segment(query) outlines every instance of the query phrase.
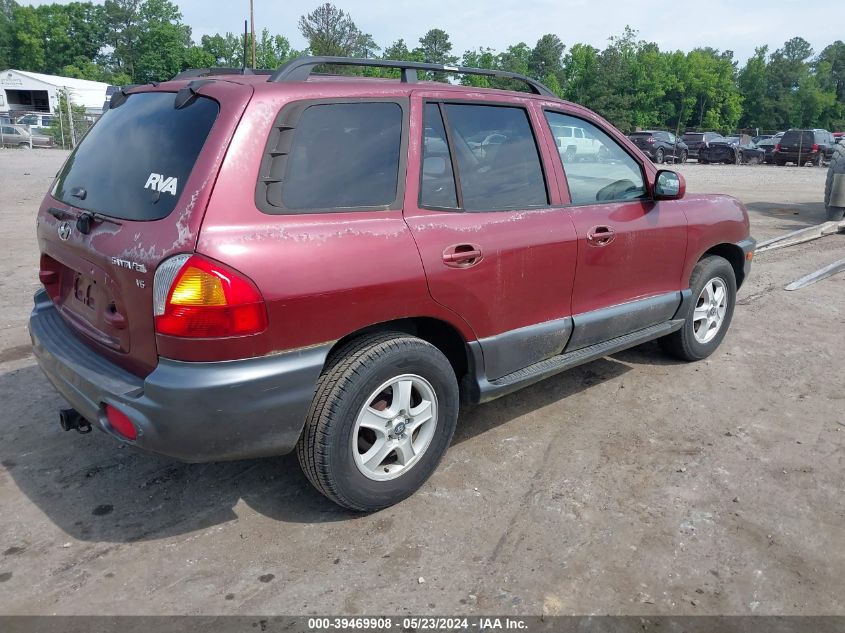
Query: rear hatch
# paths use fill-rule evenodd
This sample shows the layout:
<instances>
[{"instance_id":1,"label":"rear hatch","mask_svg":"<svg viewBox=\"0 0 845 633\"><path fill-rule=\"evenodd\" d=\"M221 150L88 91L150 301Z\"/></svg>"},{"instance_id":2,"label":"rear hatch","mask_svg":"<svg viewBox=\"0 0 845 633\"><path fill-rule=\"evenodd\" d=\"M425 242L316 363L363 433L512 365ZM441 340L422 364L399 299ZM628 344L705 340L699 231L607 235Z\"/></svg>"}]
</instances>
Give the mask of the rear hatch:
<instances>
[{"instance_id":1,"label":"rear hatch","mask_svg":"<svg viewBox=\"0 0 845 633\"><path fill-rule=\"evenodd\" d=\"M632 140L637 147L644 150L648 150L654 147L655 140L651 132L639 132L637 133L633 133L629 135L630 140ZM649 144L648 139L652 139Z\"/></svg>"},{"instance_id":2,"label":"rear hatch","mask_svg":"<svg viewBox=\"0 0 845 633\"><path fill-rule=\"evenodd\" d=\"M186 86L183 82L146 87L129 95L122 104L107 111L67 159L40 208L37 231L41 255L40 278L60 314L88 345L124 368L143 376L157 365L153 307L153 276L159 263L172 255L194 251L206 205L225 151L252 92L252 87L225 81L211 81L179 96L189 98L182 107L176 108L177 89Z\"/></svg>"},{"instance_id":3,"label":"rear hatch","mask_svg":"<svg viewBox=\"0 0 845 633\"><path fill-rule=\"evenodd\" d=\"M780 141L781 151L794 152L808 152L812 151L812 147L815 142L813 132L809 130L802 131L798 130L786 132Z\"/></svg>"},{"instance_id":4,"label":"rear hatch","mask_svg":"<svg viewBox=\"0 0 845 633\"><path fill-rule=\"evenodd\" d=\"M687 145L691 149L697 149L701 148L704 144L704 133L687 133L683 135L683 140Z\"/></svg>"}]
</instances>

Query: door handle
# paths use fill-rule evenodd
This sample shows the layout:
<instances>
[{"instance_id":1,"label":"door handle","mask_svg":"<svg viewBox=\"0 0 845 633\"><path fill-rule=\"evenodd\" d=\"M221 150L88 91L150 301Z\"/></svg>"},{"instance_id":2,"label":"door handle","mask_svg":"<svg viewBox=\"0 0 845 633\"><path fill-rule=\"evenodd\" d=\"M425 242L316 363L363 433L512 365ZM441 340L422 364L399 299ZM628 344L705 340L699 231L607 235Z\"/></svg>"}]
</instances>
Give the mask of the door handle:
<instances>
[{"instance_id":1,"label":"door handle","mask_svg":"<svg viewBox=\"0 0 845 633\"><path fill-rule=\"evenodd\" d=\"M587 234L587 240L590 245L600 247L609 245L616 237L615 231L610 226L600 225L590 229Z\"/></svg>"},{"instance_id":2,"label":"door handle","mask_svg":"<svg viewBox=\"0 0 845 633\"><path fill-rule=\"evenodd\" d=\"M473 244L459 244L448 247L444 250L442 258L444 263L448 266L458 268L466 268L474 265L480 262L484 256L480 246Z\"/></svg>"}]
</instances>

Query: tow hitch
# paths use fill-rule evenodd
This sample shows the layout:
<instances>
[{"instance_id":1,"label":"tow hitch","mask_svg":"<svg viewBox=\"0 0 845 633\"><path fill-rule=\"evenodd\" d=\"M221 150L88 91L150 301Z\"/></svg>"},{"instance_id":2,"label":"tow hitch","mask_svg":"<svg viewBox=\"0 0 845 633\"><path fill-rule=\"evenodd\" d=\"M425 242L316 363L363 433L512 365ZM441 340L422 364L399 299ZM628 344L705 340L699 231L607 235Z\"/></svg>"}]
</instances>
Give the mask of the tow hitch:
<instances>
[{"instance_id":1,"label":"tow hitch","mask_svg":"<svg viewBox=\"0 0 845 633\"><path fill-rule=\"evenodd\" d=\"M79 433L84 434L91 432L92 428L91 424L74 409L70 408L71 409L61 409L59 415L61 428L65 431L75 430Z\"/></svg>"}]
</instances>

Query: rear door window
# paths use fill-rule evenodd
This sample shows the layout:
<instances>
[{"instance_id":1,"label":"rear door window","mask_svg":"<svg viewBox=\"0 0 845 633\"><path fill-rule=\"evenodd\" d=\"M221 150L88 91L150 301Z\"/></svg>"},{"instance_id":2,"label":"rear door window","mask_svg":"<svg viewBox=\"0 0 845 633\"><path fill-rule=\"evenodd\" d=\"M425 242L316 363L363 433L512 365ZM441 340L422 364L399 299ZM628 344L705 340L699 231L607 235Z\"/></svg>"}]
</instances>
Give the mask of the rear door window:
<instances>
[{"instance_id":1,"label":"rear door window","mask_svg":"<svg viewBox=\"0 0 845 633\"><path fill-rule=\"evenodd\" d=\"M518 107L447 103L443 107L451 137L451 149L456 166L461 198L458 203L467 211L485 211L529 208L546 206L549 202L547 190L536 141L525 109Z\"/></svg>"},{"instance_id":2,"label":"rear door window","mask_svg":"<svg viewBox=\"0 0 845 633\"><path fill-rule=\"evenodd\" d=\"M58 175L52 194L56 199L79 208L127 220L157 220L168 216L174 209L219 111L218 102L206 97L198 97L191 104L179 109L174 108L175 93L167 92L132 93L123 104L107 111L92 128L70 156Z\"/></svg>"},{"instance_id":3,"label":"rear door window","mask_svg":"<svg viewBox=\"0 0 845 633\"><path fill-rule=\"evenodd\" d=\"M423 161L421 179L420 204L427 207L452 209L458 207L454 174L448 146L448 142L439 107L437 103L429 103L425 105L424 116L424 132Z\"/></svg>"}]
</instances>

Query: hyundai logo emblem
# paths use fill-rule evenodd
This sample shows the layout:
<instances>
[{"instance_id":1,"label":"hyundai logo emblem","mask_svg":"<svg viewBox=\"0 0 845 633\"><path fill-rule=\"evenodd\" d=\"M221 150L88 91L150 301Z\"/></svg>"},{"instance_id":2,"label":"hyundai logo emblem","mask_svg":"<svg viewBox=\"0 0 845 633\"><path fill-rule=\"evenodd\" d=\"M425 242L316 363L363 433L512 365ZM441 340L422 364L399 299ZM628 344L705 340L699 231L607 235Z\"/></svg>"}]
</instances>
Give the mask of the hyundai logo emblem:
<instances>
[{"instance_id":1,"label":"hyundai logo emblem","mask_svg":"<svg viewBox=\"0 0 845 633\"><path fill-rule=\"evenodd\" d=\"M71 234L72 230L70 223L65 221L60 224L58 228L58 234L61 240L65 241L68 240Z\"/></svg>"}]
</instances>

